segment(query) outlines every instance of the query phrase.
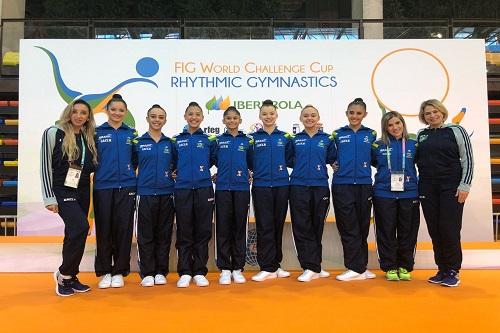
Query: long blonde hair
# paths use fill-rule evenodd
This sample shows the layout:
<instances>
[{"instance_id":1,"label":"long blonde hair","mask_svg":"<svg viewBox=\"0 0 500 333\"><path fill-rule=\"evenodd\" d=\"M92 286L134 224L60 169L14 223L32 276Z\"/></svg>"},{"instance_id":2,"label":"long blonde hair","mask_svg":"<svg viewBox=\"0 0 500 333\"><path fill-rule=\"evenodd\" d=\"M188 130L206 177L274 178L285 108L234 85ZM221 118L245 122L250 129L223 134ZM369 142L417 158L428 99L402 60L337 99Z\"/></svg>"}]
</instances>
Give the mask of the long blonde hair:
<instances>
[{"instance_id":1,"label":"long blonde hair","mask_svg":"<svg viewBox=\"0 0 500 333\"><path fill-rule=\"evenodd\" d=\"M403 117L399 112L395 111L391 111L384 114L381 120L381 138L384 143L384 144L389 145L390 142L388 128L388 122L393 118L397 118L402 122L403 128L402 138L406 139L407 141L409 137L405 121Z\"/></svg>"},{"instance_id":2,"label":"long blonde hair","mask_svg":"<svg viewBox=\"0 0 500 333\"><path fill-rule=\"evenodd\" d=\"M78 99L69 104L64 110L60 117L58 124L65 134L62 144L62 154L67 157L69 161L74 161L78 159L80 155L80 150L76 142L76 138L74 134L73 127L71 121L71 115L73 111L73 106L76 104L83 104L88 108L89 114L89 118L83 126L81 131L86 143L93 156L93 163L97 165L97 151L94 138L96 125L92 111L92 109L88 103L82 99Z\"/></svg>"}]
</instances>

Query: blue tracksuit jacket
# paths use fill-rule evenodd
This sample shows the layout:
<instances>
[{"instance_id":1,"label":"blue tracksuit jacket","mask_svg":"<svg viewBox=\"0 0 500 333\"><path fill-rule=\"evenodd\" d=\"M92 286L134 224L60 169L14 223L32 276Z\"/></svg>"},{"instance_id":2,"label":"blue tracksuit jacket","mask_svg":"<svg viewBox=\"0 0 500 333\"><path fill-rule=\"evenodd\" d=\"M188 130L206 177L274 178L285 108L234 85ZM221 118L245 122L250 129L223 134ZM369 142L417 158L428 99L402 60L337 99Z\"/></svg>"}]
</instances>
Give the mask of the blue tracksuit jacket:
<instances>
[{"instance_id":1,"label":"blue tracksuit jacket","mask_svg":"<svg viewBox=\"0 0 500 333\"><path fill-rule=\"evenodd\" d=\"M94 180L94 190L127 187L136 187L136 176L135 171L137 164L136 157L133 152L133 144L136 142L137 132L123 123L118 129L115 129L106 122L96 128L96 141L98 156L98 163Z\"/></svg>"},{"instance_id":2,"label":"blue tracksuit jacket","mask_svg":"<svg viewBox=\"0 0 500 333\"><path fill-rule=\"evenodd\" d=\"M337 161L339 165L339 169L334 173L332 183L335 184L372 184L371 171L371 152L372 144L376 139L376 131L366 127L362 126L355 133L348 125L338 129L332 133L336 145L337 153Z\"/></svg>"},{"instance_id":3,"label":"blue tracksuit jacket","mask_svg":"<svg viewBox=\"0 0 500 333\"><path fill-rule=\"evenodd\" d=\"M207 136L200 128L192 134L186 130L177 135L173 138L174 144L174 169L177 169L177 176L175 182L175 189L192 189L203 188L212 186L210 169L216 162L216 136Z\"/></svg>"},{"instance_id":4,"label":"blue tracksuit jacket","mask_svg":"<svg viewBox=\"0 0 500 333\"><path fill-rule=\"evenodd\" d=\"M311 186L321 186L328 187L328 174L326 165L334 162L336 157L336 150L333 136L330 136L322 131L320 131L311 138L304 130L292 138L293 155L291 166L293 170L290 177L290 185Z\"/></svg>"},{"instance_id":5,"label":"blue tracksuit jacket","mask_svg":"<svg viewBox=\"0 0 500 333\"><path fill-rule=\"evenodd\" d=\"M174 182L172 178L173 163L172 159L174 150L172 140L163 134L158 142L151 138L148 132L147 132L137 139L138 142L134 145L134 149L137 155L138 161L137 192L138 195L163 195L172 194L174 189Z\"/></svg>"},{"instance_id":6,"label":"blue tracksuit jacket","mask_svg":"<svg viewBox=\"0 0 500 333\"><path fill-rule=\"evenodd\" d=\"M287 168L287 162L291 161L292 152L291 139L291 135L275 128L275 130L270 134L261 129L252 134L254 142L251 156L252 160L253 180L253 186L260 187L276 187L289 185L289 176Z\"/></svg>"},{"instance_id":7,"label":"blue tracksuit jacket","mask_svg":"<svg viewBox=\"0 0 500 333\"><path fill-rule=\"evenodd\" d=\"M249 175L248 171L250 163L251 146L253 142L252 138L240 131L236 137L226 132L218 137L217 146L217 171L216 190L249 190Z\"/></svg>"},{"instance_id":8,"label":"blue tracksuit jacket","mask_svg":"<svg viewBox=\"0 0 500 333\"><path fill-rule=\"evenodd\" d=\"M398 199L401 198L414 198L418 197L418 179L415 164L416 141L409 138L406 142L405 152L404 191L391 191L391 173L388 167L387 152L388 146L381 140L377 140L372 146L372 157L373 165L377 168L377 172L375 176L374 189L374 196L378 197ZM402 140L397 140L390 136L390 159L392 171L403 171L402 166Z\"/></svg>"}]
</instances>

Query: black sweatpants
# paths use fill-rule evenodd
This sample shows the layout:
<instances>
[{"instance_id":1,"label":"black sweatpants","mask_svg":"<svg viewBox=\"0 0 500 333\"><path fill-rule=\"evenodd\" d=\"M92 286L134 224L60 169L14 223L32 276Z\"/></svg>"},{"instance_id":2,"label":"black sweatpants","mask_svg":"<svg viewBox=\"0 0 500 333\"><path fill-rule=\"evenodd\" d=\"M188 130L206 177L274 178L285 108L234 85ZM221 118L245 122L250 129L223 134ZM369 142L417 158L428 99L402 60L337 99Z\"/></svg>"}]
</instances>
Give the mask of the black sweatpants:
<instances>
[{"instance_id":1,"label":"black sweatpants","mask_svg":"<svg viewBox=\"0 0 500 333\"><path fill-rule=\"evenodd\" d=\"M420 214L418 198L395 199L391 198L374 197L373 202L375 219L377 247L380 265L381 269L386 272L401 267L412 272L414 265L414 257L420 221Z\"/></svg>"},{"instance_id":2,"label":"black sweatpants","mask_svg":"<svg viewBox=\"0 0 500 333\"><path fill-rule=\"evenodd\" d=\"M284 224L288 208L289 186L283 186L279 187L252 187L252 193L256 223L257 237L257 261L262 271L275 272L280 266L281 261L283 257L282 250L282 237Z\"/></svg>"},{"instance_id":3,"label":"black sweatpants","mask_svg":"<svg viewBox=\"0 0 500 333\"><path fill-rule=\"evenodd\" d=\"M461 238L460 234L462 225L462 217L464 204L459 203L455 195L457 190L458 185L444 185L419 183L419 191L420 199L429 234L432 240L435 261L440 271L451 270L460 271L462 260L462 253L460 240Z\"/></svg>"},{"instance_id":4,"label":"black sweatpants","mask_svg":"<svg viewBox=\"0 0 500 333\"><path fill-rule=\"evenodd\" d=\"M73 189L68 187L54 187L53 190L56 197L60 216L65 224L64 233L64 238L62 252L62 263L59 268L59 272L64 275L76 276L79 272L79 266L83 256L86 239L88 234L89 226L87 218L90 201L90 191L89 187L82 187L77 189Z\"/></svg>"},{"instance_id":5,"label":"black sweatpants","mask_svg":"<svg viewBox=\"0 0 500 333\"><path fill-rule=\"evenodd\" d=\"M216 212L216 229L217 267L221 270L242 270L245 264L247 219L250 199L250 191L235 191L215 190Z\"/></svg>"},{"instance_id":6,"label":"black sweatpants","mask_svg":"<svg viewBox=\"0 0 500 333\"><path fill-rule=\"evenodd\" d=\"M138 197L137 243L138 244L140 277L151 276L158 274L167 275L169 271L169 254L171 242L174 214L173 194L165 195L142 195Z\"/></svg>"},{"instance_id":7,"label":"black sweatpants","mask_svg":"<svg viewBox=\"0 0 500 333\"><path fill-rule=\"evenodd\" d=\"M211 238L213 213L214 207L214 192L212 186L207 188L189 189L175 189L175 204L177 231L177 237L176 246L178 253L178 265L177 269L179 276L186 275L206 275L208 271L207 267L208 255L208 244Z\"/></svg>"},{"instance_id":8,"label":"black sweatpants","mask_svg":"<svg viewBox=\"0 0 500 333\"><path fill-rule=\"evenodd\" d=\"M332 199L334 208L337 227L340 235L343 248L345 267L358 273L362 273L366 271L368 260L368 248L367 239L369 232L372 202L372 184L332 184Z\"/></svg>"},{"instance_id":9,"label":"black sweatpants","mask_svg":"<svg viewBox=\"0 0 500 333\"><path fill-rule=\"evenodd\" d=\"M301 266L304 270L308 269L318 273L321 271L322 254L322 238L325 219L329 209L330 199L330 192L328 187L290 186L290 208L291 214L293 235L299 261Z\"/></svg>"},{"instance_id":10,"label":"black sweatpants","mask_svg":"<svg viewBox=\"0 0 500 333\"><path fill-rule=\"evenodd\" d=\"M130 255L132 238L136 196L136 188L116 188L114 189L106 189L94 190L93 197L96 233L96 246L95 271L97 276L101 276L110 273L113 275L121 274L126 277L130 271Z\"/></svg>"}]
</instances>

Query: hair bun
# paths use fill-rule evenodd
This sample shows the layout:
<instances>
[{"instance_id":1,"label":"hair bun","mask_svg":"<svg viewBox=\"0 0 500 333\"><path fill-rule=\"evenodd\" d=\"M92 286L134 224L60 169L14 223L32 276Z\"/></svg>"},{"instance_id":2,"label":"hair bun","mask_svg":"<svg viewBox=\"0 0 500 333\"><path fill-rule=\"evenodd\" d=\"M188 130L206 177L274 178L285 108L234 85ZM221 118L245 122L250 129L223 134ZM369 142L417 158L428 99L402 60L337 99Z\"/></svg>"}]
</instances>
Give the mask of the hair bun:
<instances>
[{"instance_id":1,"label":"hair bun","mask_svg":"<svg viewBox=\"0 0 500 333\"><path fill-rule=\"evenodd\" d=\"M199 107L199 104L196 102L193 101L189 103L189 107L193 107L194 106Z\"/></svg>"},{"instance_id":2,"label":"hair bun","mask_svg":"<svg viewBox=\"0 0 500 333\"><path fill-rule=\"evenodd\" d=\"M273 106L274 104L272 100L268 99L267 99L263 101L262 104L263 106L267 105L271 105Z\"/></svg>"},{"instance_id":3,"label":"hair bun","mask_svg":"<svg viewBox=\"0 0 500 333\"><path fill-rule=\"evenodd\" d=\"M151 108L151 109L154 108L160 108L162 107L158 104L153 104Z\"/></svg>"},{"instance_id":4,"label":"hair bun","mask_svg":"<svg viewBox=\"0 0 500 333\"><path fill-rule=\"evenodd\" d=\"M119 94L113 94L112 98L117 99L122 99L122 96Z\"/></svg>"},{"instance_id":5,"label":"hair bun","mask_svg":"<svg viewBox=\"0 0 500 333\"><path fill-rule=\"evenodd\" d=\"M359 98L355 98L353 102L357 103L358 102L363 102L363 99L358 97Z\"/></svg>"}]
</instances>

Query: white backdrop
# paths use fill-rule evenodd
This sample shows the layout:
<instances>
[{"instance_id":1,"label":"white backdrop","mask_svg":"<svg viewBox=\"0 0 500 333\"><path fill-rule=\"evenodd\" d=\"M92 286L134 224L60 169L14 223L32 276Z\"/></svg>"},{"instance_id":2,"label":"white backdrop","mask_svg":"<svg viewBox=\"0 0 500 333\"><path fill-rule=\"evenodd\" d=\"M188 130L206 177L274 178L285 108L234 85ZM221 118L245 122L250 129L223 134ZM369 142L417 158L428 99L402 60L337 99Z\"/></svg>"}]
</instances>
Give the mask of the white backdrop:
<instances>
[{"instance_id":1,"label":"white backdrop","mask_svg":"<svg viewBox=\"0 0 500 333\"><path fill-rule=\"evenodd\" d=\"M184 125L183 112L189 101L196 101L204 108L205 118L202 127L207 133L220 134L223 130L221 110L232 104L241 111L243 120L242 129L249 133L258 121L258 102L268 98L277 102L279 112L278 127L286 131L302 130L298 120L300 109L307 104L313 104L319 109L325 132L347 124L344 112L348 103L357 97L362 97L368 105L368 115L363 124L380 132L381 107L405 113L410 132L415 133L422 126L416 117L420 103L425 99L436 98L444 101L450 112L450 121L464 107L467 111L460 123L470 134L474 149L475 175L471 193L465 208L463 228L463 241L492 241L492 216L488 118L484 40L368 40L346 41L271 41L183 40L23 40L21 44L19 154L19 235L62 235L62 225L58 217L45 211L41 200L39 174L39 151L43 130L55 122L68 102L80 96L92 102L98 125L107 120L101 106L112 93L119 92L127 102L140 135L146 130L145 112L153 104L161 104L168 112L165 134L171 136L181 131ZM423 222L419 240L429 240Z\"/></svg>"}]
</instances>

